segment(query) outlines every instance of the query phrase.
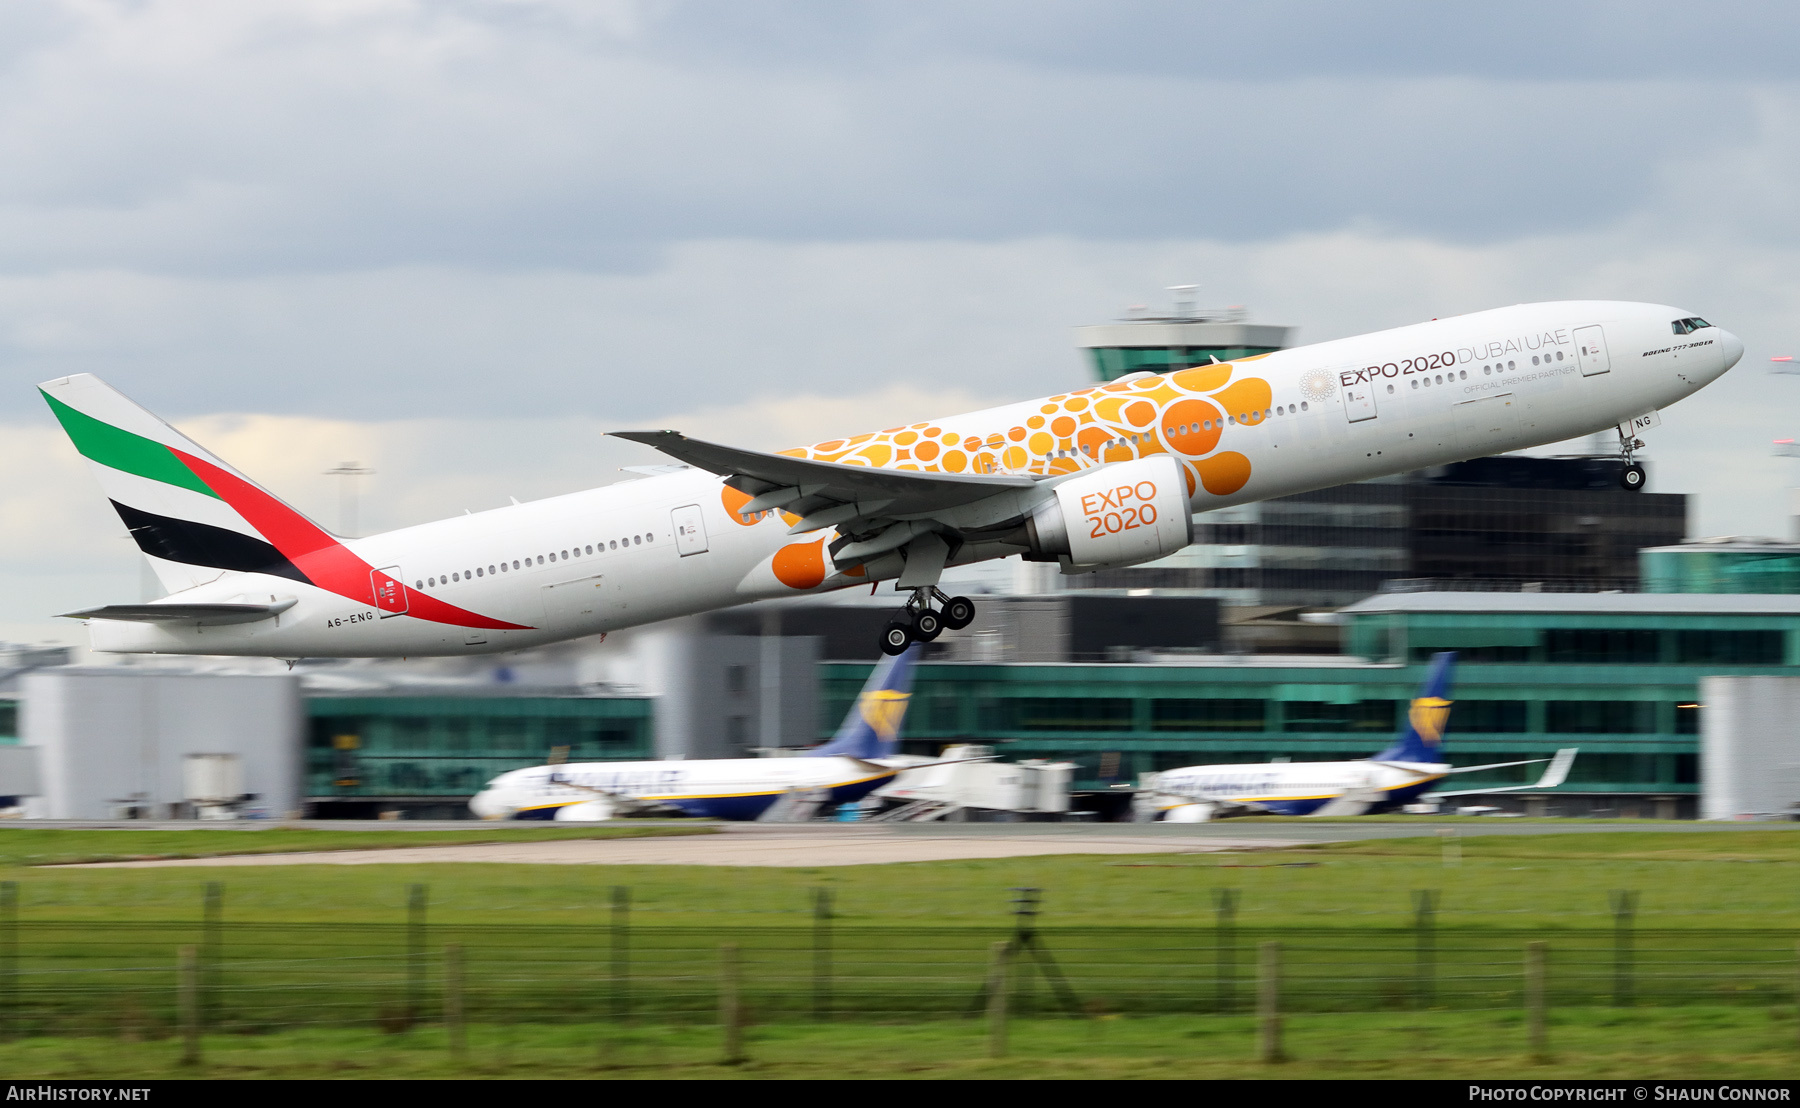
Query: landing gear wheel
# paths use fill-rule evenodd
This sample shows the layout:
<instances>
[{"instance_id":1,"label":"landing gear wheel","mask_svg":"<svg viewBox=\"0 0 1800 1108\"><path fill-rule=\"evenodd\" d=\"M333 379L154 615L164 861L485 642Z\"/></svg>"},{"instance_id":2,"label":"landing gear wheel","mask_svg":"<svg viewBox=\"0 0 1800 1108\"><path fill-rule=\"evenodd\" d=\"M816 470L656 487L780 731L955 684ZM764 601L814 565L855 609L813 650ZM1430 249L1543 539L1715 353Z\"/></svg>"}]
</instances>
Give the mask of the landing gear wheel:
<instances>
[{"instance_id":1,"label":"landing gear wheel","mask_svg":"<svg viewBox=\"0 0 1800 1108\"><path fill-rule=\"evenodd\" d=\"M939 613L926 609L914 614L911 630L912 635L916 640L927 643L935 640L945 628L945 621Z\"/></svg>"},{"instance_id":2,"label":"landing gear wheel","mask_svg":"<svg viewBox=\"0 0 1800 1108\"><path fill-rule=\"evenodd\" d=\"M1628 491L1635 492L1641 491L1645 486L1647 478L1644 466L1635 462L1627 465L1620 475L1620 486Z\"/></svg>"},{"instance_id":3,"label":"landing gear wheel","mask_svg":"<svg viewBox=\"0 0 1800 1108\"><path fill-rule=\"evenodd\" d=\"M973 621L975 614L975 605L969 598L959 596L951 598L942 605L941 615L944 626L951 630L960 630L966 627Z\"/></svg>"},{"instance_id":4,"label":"landing gear wheel","mask_svg":"<svg viewBox=\"0 0 1800 1108\"><path fill-rule=\"evenodd\" d=\"M901 655L914 641L914 632L911 624L898 620L893 620L884 627L881 637L881 648L883 653L890 656Z\"/></svg>"}]
</instances>

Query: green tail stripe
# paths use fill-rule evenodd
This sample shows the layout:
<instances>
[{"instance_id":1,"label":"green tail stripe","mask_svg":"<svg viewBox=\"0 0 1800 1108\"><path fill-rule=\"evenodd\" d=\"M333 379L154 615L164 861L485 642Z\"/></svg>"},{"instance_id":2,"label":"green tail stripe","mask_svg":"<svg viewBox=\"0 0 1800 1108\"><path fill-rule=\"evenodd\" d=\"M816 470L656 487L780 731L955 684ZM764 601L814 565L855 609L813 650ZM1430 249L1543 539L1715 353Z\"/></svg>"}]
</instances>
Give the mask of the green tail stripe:
<instances>
[{"instance_id":1,"label":"green tail stripe","mask_svg":"<svg viewBox=\"0 0 1800 1108\"><path fill-rule=\"evenodd\" d=\"M142 477L166 483L218 498L217 494L203 482L166 446L110 425L66 405L46 393L42 394L80 453L94 462Z\"/></svg>"}]
</instances>

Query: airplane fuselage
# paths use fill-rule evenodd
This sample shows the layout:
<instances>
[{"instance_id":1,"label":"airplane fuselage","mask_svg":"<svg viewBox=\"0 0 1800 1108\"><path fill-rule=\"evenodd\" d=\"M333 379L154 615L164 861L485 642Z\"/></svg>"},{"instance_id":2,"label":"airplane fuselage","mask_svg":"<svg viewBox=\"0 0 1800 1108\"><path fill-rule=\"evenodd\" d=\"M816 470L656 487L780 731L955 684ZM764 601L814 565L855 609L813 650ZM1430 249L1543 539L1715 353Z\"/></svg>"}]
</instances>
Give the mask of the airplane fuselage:
<instances>
[{"instance_id":1,"label":"airplane fuselage","mask_svg":"<svg viewBox=\"0 0 1800 1108\"><path fill-rule=\"evenodd\" d=\"M538 820L568 819L588 805L617 812L634 805L677 810L694 817L735 820L754 819L789 791L819 792L830 805L855 802L893 778L900 770L848 757L798 757L786 758L717 759L698 761L603 762L531 767L502 774L488 783L470 802L471 810L481 817Z\"/></svg>"},{"instance_id":2,"label":"airplane fuselage","mask_svg":"<svg viewBox=\"0 0 1800 1108\"><path fill-rule=\"evenodd\" d=\"M1019 517L1059 481L1117 462L1170 454L1187 473L1189 508L1198 512L1587 435L1676 403L1722 374L1741 356L1742 343L1714 326L1679 335L1671 326L1689 313L1665 306L1616 302L1561 302L1510 307L1286 350L1252 359L1115 383L784 452L843 464L949 473L1011 473L1043 478L1040 489L1007 490L942 518L979 536L984 526ZM897 556L839 568L828 549L832 528L794 536L784 512L738 513L749 498L701 469L682 470L342 542L349 555L389 578L388 600L373 600L367 584L329 588L280 576L229 571L169 599L191 603L295 603L267 619L217 626L91 620L93 646L104 651L293 657L454 655L510 651L745 603L895 579L902 570ZM961 543L949 564L965 564L1022 552L992 536Z\"/></svg>"},{"instance_id":3,"label":"airplane fuselage","mask_svg":"<svg viewBox=\"0 0 1800 1108\"><path fill-rule=\"evenodd\" d=\"M1368 811L1384 811L1413 801L1447 775L1448 764L1359 761L1232 764L1186 767L1156 775L1153 790L1162 796L1222 808L1243 807L1284 815L1309 815L1342 796L1355 795L1366 797ZM1163 808L1175 806L1164 801Z\"/></svg>"}]
</instances>

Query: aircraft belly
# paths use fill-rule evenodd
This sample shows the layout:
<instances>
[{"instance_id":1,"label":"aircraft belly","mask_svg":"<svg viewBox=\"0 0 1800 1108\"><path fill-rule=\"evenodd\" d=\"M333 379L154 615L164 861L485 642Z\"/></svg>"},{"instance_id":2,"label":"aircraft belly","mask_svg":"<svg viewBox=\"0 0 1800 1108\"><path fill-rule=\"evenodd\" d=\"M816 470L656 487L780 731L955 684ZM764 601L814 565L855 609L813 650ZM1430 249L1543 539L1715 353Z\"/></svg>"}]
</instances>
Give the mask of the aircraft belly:
<instances>
[{"instance_id":1,"label":"aircraft belly","mask_svg":"<svg viewBox=\"0 0 1800 1108\"><path fill-rule=\"evenodd\" d=\"M1329 803L1334 797L1322 798L1299 798L1288 800L1269 800L1256 802L1257 806L1276 814L1298 816L1307 815Z\"/></svg>"}]
</instances>

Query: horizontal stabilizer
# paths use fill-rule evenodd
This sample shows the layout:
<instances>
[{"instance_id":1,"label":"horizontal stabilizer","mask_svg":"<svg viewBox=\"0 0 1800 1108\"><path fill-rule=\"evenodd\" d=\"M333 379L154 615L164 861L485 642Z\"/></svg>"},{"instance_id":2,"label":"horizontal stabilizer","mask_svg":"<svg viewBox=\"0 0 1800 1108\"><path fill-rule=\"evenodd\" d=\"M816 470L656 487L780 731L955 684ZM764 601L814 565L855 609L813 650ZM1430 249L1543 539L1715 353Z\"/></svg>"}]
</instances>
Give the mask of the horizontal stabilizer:
<instances>
[{"instance_id":1,"label":"horizontal stabilizer","mask_svg":"<svg viewBox=\"0 0 1800 1108\"><path fill-rule=\"evenodd\" d=\"M193 626L208 626L250 623L273 617L293 607L297 600L290 598L270 603L156 603L109 605L62 614L62 618L113 620L131 622L166 623Z\"/></svg>"}]
</instances>

